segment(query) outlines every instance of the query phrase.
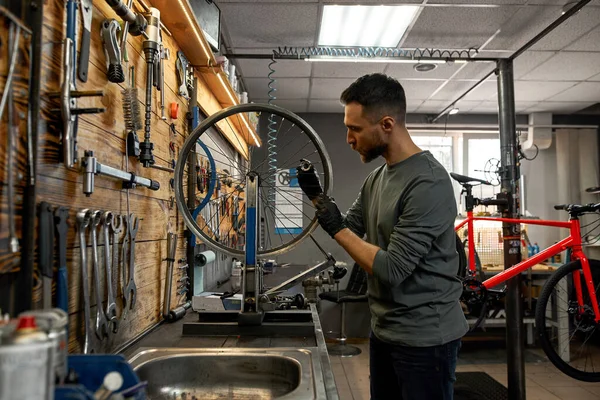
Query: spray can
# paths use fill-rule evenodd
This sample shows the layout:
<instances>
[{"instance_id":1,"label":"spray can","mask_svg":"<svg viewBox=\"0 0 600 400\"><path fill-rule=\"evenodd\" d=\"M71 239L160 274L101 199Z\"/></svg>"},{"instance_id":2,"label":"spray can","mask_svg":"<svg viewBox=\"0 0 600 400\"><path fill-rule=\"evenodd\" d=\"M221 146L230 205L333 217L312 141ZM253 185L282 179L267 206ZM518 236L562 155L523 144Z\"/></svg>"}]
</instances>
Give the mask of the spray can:
<instances>
[{"instance_id":1,"label":"spray can","mask_svg":"<svg viewBox=\"0 0 600 400\"><path fill-rule=\"evenodd\" d=\"M29 399L51 400L54 396L54 372L52 368L53 343L43 331L39 329L33 316L21 316L16 329L12 335L10 342L0 346L0 400Z\"/></svg>"},{"instance_id":2,"label":"spray can","mask_svg":"<svg viewBox=\"0 0 600 400\"><path fill-rule=\"evenodd\" d=\"M232 270L232 279L231 277L232 289L234 291L238 291L241 289L242 275L242 265L240 261L235 261Z\"/></svg>"},{"instance_id":3,"label":"spray can","mask_svg":"<svg viewBox=\"0 0 600 400\"><path fill-rule=\"evenodd\" d=\"M54 349L52 363L57 382L62 384L67 376L68 370L67 359L68 353L67 349L68 345L67 324L68 326L68 315L64 310L57 308L52 309L31 311L20 314L20 316L33 316L41 330L47 334L48 339L52 341Z\"/></svg>"}]
</instances>

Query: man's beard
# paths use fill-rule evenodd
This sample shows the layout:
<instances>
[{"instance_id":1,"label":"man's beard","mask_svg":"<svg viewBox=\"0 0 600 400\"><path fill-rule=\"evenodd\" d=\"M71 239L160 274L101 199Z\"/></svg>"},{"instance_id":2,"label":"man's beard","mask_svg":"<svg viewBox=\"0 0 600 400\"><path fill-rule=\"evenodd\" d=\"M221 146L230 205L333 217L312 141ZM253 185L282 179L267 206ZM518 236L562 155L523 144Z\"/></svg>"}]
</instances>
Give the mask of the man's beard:
<instances>
[{"instance_id":1,"label":"man's beard","mask_svg":"<svg viewBox=\"0 0 600 400\"><path fill-rule=\"evenodd\" d=\"M372 161L380 156L382 156L387 149L387 144L380 143L380 144L373 147L366 152L364 153L360 153L361 159L363 163L368 163Z\"/></svg>"}]
</instances>

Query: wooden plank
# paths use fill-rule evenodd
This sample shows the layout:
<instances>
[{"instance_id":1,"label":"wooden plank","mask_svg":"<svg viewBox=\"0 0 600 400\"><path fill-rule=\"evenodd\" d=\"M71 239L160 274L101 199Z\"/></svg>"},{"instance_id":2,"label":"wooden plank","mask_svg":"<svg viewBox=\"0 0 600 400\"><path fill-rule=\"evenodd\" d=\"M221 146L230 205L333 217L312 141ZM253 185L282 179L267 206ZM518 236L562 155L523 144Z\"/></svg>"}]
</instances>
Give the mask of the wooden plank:
<instances>
[{"instance_id":1,"label":"wooden plank","mask_svg":"<svg viewBox=\"0 0 600 400\"><path fill-rule=\"evenodd\" d=\"M220 67L203 67L199 69L200 74L209 88L221 88L224 86L231 88L228 90L218 90L214 91L215 96L220 105L225 108L239 103L237 99L237 96L231 87L228 79ZM243 137L246 143L256 146L256 145L260 146L262 144L260 138L255 129L252 129L249 123L247 116L239 113L237 118L228 118L234 126L239 135Z\"/></svg>"},{"instance_id":2,"label":"wooden plank","mask_svg":"<svg viewBox=\"0 0 600 400\"><path fill-rule=\"evenodd\" d=\"M31 39L20 34L12 83L12 88L15 123L17 123L17 133L14 139L12 157L14 192L15 196L13 200L15 232L17 239L22 237L23 194L27 181L23 178L27 177L27 139L26 135L27 129L27 113L29 92L28 88L29 72L29 55L27 51ZM8 159L9 155L7 151L8 141L8 115L9 107L6 103L3 117L0 123L0 188L1 192L0 203L0 274L19 271L21 260L20 251L13 254L10 251L8 238L9 234L9 225L8 210L9 206L7 194L8 188ZM4 93L6 89L6 80L8 73L8 24L4 18L3 27L0 31L0 39L2 54L0 58L0 93Z\"/></svg>"},{"instance_id":3,"label":"wooden plank","mask_svg":"<svg viewBox=\"0 0 600 400\"><path fill-rule=\"evenodd\" d=\"M130 191L130 210L142 219L136 247L136 282L138 290L138 301L135 309L129 312L118 333L97 346L97 352L110 352L161 319L166 263L166 234L169 229L178 233L177 259L185 255L184 223L177 209L168 210L168 200L173 194L168 185L171 173L142 167L135 159L130 159L129 169L138 175L158 180L162 188L156 192L141 188ZM47 201L55 206L62 205L70 208L70 228L67 236L71 339L69 345L70 351L80 351L79 341L82 337L80 286L79 246L75 228L75 213L84 208L109 210L119 214L127 214L126 195L118 182L109 178L97 177L94 194L88 198L82 194L82 172L64 169L60 155L60 135L62 130L57 100L44 95L40 120L43 127L38 148L38 202ZM104 89L102 98L82 98L78 100L78 107L106 107L106 113L80 116L78 136L79 156L87 149L93 150L101 163L120 169L126 169L123 153L125 148L125 127L121 102L121 90L130 83L116 84L107 82L105 60L98 32L103 19L117 17L105 2L94 2L88 83L76 82L79 90ZM172 56L165 68L165 99L167 103L176 102L180 108L179 119L161 121L159 103L160 93L153 91L152 123L152 140L155 145L154 153L158 164L165 165L175 156L168 148L172 140L178 150L187 135L187 102L177 95L178 84L175 69L176 52L179 48L174 39L165 34L163 39L166 46L171 49ZM59 91L62 77L62 45L65 34L64 2L57 0L49 0L44 12L42 86L43 94ZM144 110L145 62L141 49L143 38L128 35L129 64L136 67L135 85L138 89L140 105ZM26 107L27 84L23 73L14 84L24 92L18 100L20 107ZM19 171L25 172L25 138L20 137L17 165ZM7 227L6 196L0 196L0 227ZM0 250L0 269L12 260L18 259L18 255L8 255ZM176 271L171 298L174 306L176 301L176 279L181 275ZM0 246L6 245L7 229L0 229ZM21 207L19 198L17 208L17 230L20 226ZM210 90L200 78L202 96ZM23 182L19 181L16 194L22 198ZM6 151L0 145L0 160L6 160ZM5 70L5 59L0 57L0 71ZM169 127L170 122L175 123L176 133L172 134ZM0 137L5 137L4 124L0 124ZM247 152L247 146L238 145L238 151ZM207 102L203 96L199 104L206 108ZM103 245L98 248L102 266ZM32 296L39 297L41 292L40 286ZM229 140L235 146L238 141L230 136ZM0 72L0 88L5 79ZM104 295L104 278L100 289ZM0 173L4 174L5 168L0 165ZM121 276L118 270L113 275L117 278ZM96 299L92 290L92 306ZM21 124L22 136L25 126ZM229 133L236 130L235 124ZM92 307L92 318L96 311Z\"/></svg>"},{"instance_id":4,"label":"wooden plank","mask_svg":"<svg viewBox=\"0 0 600 400\"><path fill-rule=\"evenodd\" d=\"M182 50L192 65L197 68L217 65L215 59L198 23L195 19L188 1L184 0L171 1L167 0L149 0L150 4L161 10L161 21L173 35L173 39L179 43ZM237 95L227 80L213 79L204 73L197 71L195 76L201 76L207 87L199 88L199 105L207 115L211 115L219 110L239 103ZM223 131L224 135L241 154L247 154L247 150L240 149L233 135L244 137L242 126L236 126L233 133L227 130ZM253 143L253 141L245 139L245 143Z\"/></svg>"},{"instance_id":5,"label":"wooden plank","mask_svg":"<svg viewBox=\"0 0 600 400\"><path fill-rule=\"evenodd\" d=\"M66 181L56 178L40 175L38 181L39 185L44 187L44 191L39 194L39 201L47 201L51 204L65 206L70 209L70 226L75 226L75 216L77 211L85 208L90 209L108 210L114 213L123 215L127 214L126 192L115 192L114 190L98 187L91 197L86 197L80 190L80 185L75 182ZM168 210L168 200L145 196L133 190L130 194L130 212L142 219L137 239L141 241L157 240L166 238L167 222L170 216L175 216L175 210ZM76 241L75 232L70 230L66 242L74 247Z\"/></svg>"},{"instance_id":6,"label":"wooden plank","mask_svg":"<svg viewBox=\"0 0 600 400\"><path fill-rule=\"evenodd\" d=\"M149 3L161 11L161 21L169 30L172 34L174 39L179 43L189 61L194 65L203 66L216 65L216 61L209 45L205 38L201 28L195 18L188 0L148 0Z\"/></svg>"}]
</instances>

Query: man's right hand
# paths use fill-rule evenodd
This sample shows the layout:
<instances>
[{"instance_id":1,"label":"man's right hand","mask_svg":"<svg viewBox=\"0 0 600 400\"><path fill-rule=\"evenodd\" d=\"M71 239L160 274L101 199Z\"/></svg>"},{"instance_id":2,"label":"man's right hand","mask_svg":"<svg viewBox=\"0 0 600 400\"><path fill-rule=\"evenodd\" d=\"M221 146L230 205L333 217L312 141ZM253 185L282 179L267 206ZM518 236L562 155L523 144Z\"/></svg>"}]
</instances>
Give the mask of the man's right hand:
<instances>
[{"instance_id":1,"label":"man's right hand","mask_svg":"<svg viewBox=\"0 0 600 400\"><path fill-rule=\"evenodd\" d=\"M324 193L323 192L317 173L312 164L310 166L306 171L300 166L296 168L297 174L298 182L302 190L312 202L314 200L320 195Z\"/></svg>"}]
</instances>

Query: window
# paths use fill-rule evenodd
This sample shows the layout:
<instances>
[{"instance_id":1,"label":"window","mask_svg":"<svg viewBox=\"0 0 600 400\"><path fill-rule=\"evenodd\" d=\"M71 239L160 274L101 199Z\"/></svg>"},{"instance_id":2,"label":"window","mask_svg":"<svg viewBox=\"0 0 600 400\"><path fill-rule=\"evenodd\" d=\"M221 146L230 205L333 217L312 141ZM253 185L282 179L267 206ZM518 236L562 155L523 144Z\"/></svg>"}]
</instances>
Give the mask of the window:
<instances>
[{"instance_id":1,"label":"window","mask_svg":"<svg viewBox=\"0 0 600 400\"><path fill-rule=\"evenodd\" d=\"M493 171L497 169L496 162L499 167L500 153L500 139L468 139L468 176L481 179L488 180L496 179L496 184L498 176L492 173L485 174L486 168ZM493 186L481 185L473 188L473 195L480 198L493 197L500 191L500 186Z\"/></svg>"},{"instance_id":2,"label":"window","mask_svg":"<svg viewBox=\"0 0 600 400\"><path fill-rule=\"evenodd\" d=\"M434 157L441 163L448 172L453 172L452 137L432 136L412 136L414 143L423 150L427 150L431 152Z\"/></svg>"}]
</instances>

